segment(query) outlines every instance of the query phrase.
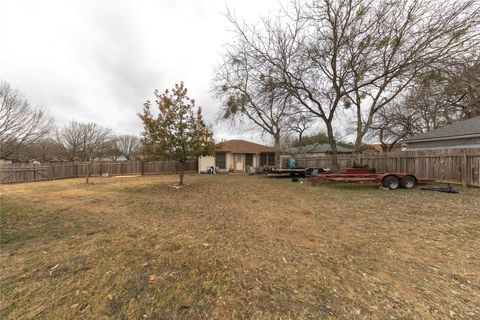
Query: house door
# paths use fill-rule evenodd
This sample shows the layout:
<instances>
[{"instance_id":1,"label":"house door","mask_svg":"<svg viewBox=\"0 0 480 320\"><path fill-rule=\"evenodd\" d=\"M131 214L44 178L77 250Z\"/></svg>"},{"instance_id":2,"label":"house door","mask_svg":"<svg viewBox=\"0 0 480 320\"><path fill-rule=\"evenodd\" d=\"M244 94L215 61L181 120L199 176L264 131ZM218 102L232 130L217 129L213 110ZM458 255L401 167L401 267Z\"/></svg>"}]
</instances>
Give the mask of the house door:
<instances>
[{"instance_id":1,"label":"house door","mask_svg":"<svg viewBox=\"0 0 480 320\"><path fill-rule=\"evenodd\" d=\"M244 170L244 166L243 160L244 162L243 154L235 154L235 156L236 168L235 166L236 171L242 171Z\"/></svg>"},{"instance_id":2,"label":"house door","mask_svg":"<svg viewBox=\"0 0 480 320\"><path fill-rule=\"evenodd\" d=\"M246 154L245 157L245 164L247 168L249 167L253 167L253 154Z\"/></svg>"}]
</instances>

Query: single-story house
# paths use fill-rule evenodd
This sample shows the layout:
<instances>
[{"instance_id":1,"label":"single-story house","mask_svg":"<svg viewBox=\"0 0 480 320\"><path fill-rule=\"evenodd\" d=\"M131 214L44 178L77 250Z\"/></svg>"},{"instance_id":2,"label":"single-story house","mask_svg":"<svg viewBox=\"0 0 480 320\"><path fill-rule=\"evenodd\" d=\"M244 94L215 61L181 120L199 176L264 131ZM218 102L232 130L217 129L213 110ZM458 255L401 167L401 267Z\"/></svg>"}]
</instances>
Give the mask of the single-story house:
<instances>
[{"instance_id":1,"label":"single-story house","mask_svg":"<svg viewBox=\"0 0 480 320\"><path fill-rule=\"evenodd\" d=\"M271 167L275 166L275 148L247 141L243 140L229 140L216 144L215 156L209 157L199 157L198 168L199 172L205 171L209 167L213 166L217 167L220 172L247 172L249 167L255 170L260 168Z\"/></svg>"},{"instance_id":2,"label":"single-story house","mask_svg":"<svg viewBox=\"0 0 480 320\"><path fill-rule=\"evenodd\" d=\"M402 142L406 146L406 150L416 150L439 149L468 148L480 148L480 115L467 120L461 121L435 129L423 134L404 139Z\"/></svg>"}]
</instances>

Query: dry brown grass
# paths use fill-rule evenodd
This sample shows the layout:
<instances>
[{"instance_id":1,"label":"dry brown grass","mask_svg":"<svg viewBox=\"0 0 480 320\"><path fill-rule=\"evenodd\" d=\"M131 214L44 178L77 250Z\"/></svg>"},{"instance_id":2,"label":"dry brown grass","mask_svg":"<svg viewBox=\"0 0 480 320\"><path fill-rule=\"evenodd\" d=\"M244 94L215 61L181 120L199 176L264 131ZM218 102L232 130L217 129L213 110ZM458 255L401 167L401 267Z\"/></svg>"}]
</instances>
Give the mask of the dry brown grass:
<instances>
[{"instance_id":1,"label":"dry brown grass","mask_svg":"<svg viewBox=\"0 0 480 320\"><path fill-rule=\"evenodd\" d=\"M95 179L95 184L85 185L81 179L1 186L1 287L0 318L7 319L205 319L409 319L480 318L480 190L462 190L460 195L411 190L384 191L375 186L294 184L287 179L223 175L219 176L187 176L188 187L181 191L167 187L178 180L176 176L119 179L113 178Z\"/></svg>"}]
</instances>

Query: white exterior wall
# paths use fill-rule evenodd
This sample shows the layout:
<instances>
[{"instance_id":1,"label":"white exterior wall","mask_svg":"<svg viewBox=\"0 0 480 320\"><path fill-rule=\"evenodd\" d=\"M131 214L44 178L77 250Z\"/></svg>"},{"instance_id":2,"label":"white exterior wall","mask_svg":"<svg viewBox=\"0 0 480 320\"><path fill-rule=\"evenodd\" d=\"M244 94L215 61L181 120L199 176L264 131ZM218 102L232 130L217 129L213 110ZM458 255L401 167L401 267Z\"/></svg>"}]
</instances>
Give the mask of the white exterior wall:
<instances>
[{"instance_id":1,"label":"white exterior wall","mask_svg":"<svg viewBox=\"0 0 480 320\"><path fill-rule=\"evenodd\" d=\"M199 157L198 160L198 172L204 171L207 170L208 167L215 166L215 157L213 156L209 156L205 157Z\"/></svg>"},{"instance_id":2,"label":"white exterior wall","mask_svg":"<svg viewBox=\"0 0 480 320\"><path fill-rule=\"evenodd\" d=\"M225 154L225 165L226 169L225 170L229 171L232 169L236 171L242 171L247 170L246 165L246 155L242 153L243 154L232 154L230 151ZM208 168L216 165L215 160L215 156L209 156L205 157L198 157L198 172L206 171ZM260 154L253 154L252 161L252 167L256 169L260 166ZM240 155L241 161L237 161L237 156Z\"/></svg>"},{"instance_id":3,"label":"white exterior wall","mask_svg":"<svg viewBox=\"0 0 480 320\"><path fill-rule=\"evenodd\" d=\"M229 153L226 154L226 168L227 170L234 169L234 163L233 154L229 152Z\"/></svg>"}]
</instances>

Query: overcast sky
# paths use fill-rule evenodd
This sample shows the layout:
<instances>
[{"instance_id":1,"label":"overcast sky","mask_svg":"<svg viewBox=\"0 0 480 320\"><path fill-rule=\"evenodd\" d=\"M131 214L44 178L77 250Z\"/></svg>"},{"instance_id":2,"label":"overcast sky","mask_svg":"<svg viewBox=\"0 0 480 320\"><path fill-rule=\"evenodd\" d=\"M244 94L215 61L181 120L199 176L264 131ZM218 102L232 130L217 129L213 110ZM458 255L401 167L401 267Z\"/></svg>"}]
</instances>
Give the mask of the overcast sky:
<instances>
[{"instance_id":1,"label":"overcast sky","mask_svg":"<svg viewBox=\"0 0 480 320\"><path fill-rule=\"evenodd\" d=\"M215 126L215 139L240 137L255 141L259 136L243 133L227 125L220 125L214 122L219 107L209 93L214 66L219 62L225 44L233 37L224 14L227 6L239 16L251 21L278 9L278 0L101 0L28 0L0 0L0 78L22 91L31 104L48 107L59 125L71 120L96 122L112 129L119 134L140 134L142 126L136 114L141 111L143 102L147 99L153 99L153 89L164 90L183 80L189 91L189 96L196 99L198 105L202 106L207 122Z\"/></svg>"}]
</instances>

